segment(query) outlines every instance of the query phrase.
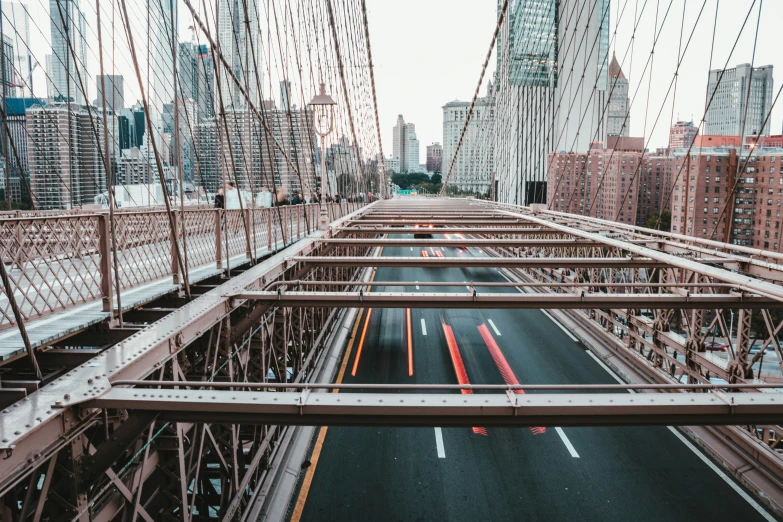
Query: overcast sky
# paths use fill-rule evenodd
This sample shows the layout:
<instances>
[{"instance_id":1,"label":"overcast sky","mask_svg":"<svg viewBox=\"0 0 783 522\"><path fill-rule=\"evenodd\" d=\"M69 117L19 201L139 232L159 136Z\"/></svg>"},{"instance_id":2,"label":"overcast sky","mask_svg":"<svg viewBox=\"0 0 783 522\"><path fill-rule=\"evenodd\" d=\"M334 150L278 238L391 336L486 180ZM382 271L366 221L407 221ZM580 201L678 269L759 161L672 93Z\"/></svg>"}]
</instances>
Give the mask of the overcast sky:
<instances>
[{"instance_id":1,"label":"overcast sky","mask_svg":"<svg viewBox=\"0 0 783 522\"><path fill-rule=\"evenodd\" d=\"M406 121L415 123L421 151L421 163L425 161L425 145L442 140L442 105L455 99L468 100L472 98L496 23L496 0L367 0L368 12L375 65L381 126L385 155L391 155L392 130L398 114L403 114ZM717 0L707 0L698 25L696 19L704 0L612 0L611 33L617 32L612 45L630 82L630 98L638 91L632 103L630 133L634 136L648 135L650 148L667 145L672 114L673 93L664 101L676 68L680 32L685 8L683 46L695 24L696 29L680 69L673 119L700 120L704 110L711 45ZM757 1L733 55L728 56L753 0L722 0L719 5L713 69L751 62L759 5ZM783 0L768 0L763 3L754 63L758 66L772 64L777 77L773 97L783 79L783 26ZM771 134L780 134L783 123L783 103L783 99L776 106L771 119ZM656 6L659 6L657 27L663 27L651 65L645 66L651 52L656 18ZM630 48L635 8L639 22L632 54ZM495 62L493 57L486 77L491 78ZM660 121L653 126L660 111ZM652 81L648 90L651 70Z\"/></svg>"}]
</instances>

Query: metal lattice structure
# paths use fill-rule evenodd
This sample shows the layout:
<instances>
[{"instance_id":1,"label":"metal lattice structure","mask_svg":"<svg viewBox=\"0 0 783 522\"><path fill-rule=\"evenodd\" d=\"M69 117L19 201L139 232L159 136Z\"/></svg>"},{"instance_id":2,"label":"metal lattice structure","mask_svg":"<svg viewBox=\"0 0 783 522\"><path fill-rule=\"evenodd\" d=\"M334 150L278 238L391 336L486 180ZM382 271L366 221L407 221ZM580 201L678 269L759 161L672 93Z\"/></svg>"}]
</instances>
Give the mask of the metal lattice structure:
<instances>
[{"instance_id":1,"label":"metal lattice structure","mask_svg":"<svg viewBox=\"0 0 783 522\"><path fill-rule=\"evenodd\" d=\"M765 351L750 353L754 336L783 356L776 334L783 328L780 256L542 210L467 200L399 199L371 204L333 222L327 231L316 231L133 334L2 411L0 430L0 488L4 513L16 520L136 520L255 520L273 496L271 485L286 466L285 456L301 424L400 425L529 426L662 424L708 424L754 456L755 466L766 471L766 488L783 481L783 458L778 452L783 400L774 390L781 378L757 374L754 367ZM596 386L461 386L450 384L407 386L422 393L402 396L373 392L398 391L404 386L362 385L363 392L345 396L320 393L340 386L330 384L347 335L344 326L361 307L544 308L564 314L586 334L647 376L644 384L599 387L601 391L624 392L633 387L649 393L643 395L589 394ZM496 293L491 283L441 284L463 287L458 293L412 292L407 281L373 281L387 291L369 291L371 273L377 266L489 266L501 270L510 281L494 285L519 288L518 294ZM382 246L420 245L422 231L436 234L431 244L481 249L483 258L378 257ZM704 349L711 330L730 338L726 360ZM486 389L497 393L468 396L456 392L467 389ZM736 331L725 321L727 309L738 313ZM775 506L779 496L767 489L768 502ZM521 388L542 392L534 395L515 394Z\"/></svg>"}]
</instances>

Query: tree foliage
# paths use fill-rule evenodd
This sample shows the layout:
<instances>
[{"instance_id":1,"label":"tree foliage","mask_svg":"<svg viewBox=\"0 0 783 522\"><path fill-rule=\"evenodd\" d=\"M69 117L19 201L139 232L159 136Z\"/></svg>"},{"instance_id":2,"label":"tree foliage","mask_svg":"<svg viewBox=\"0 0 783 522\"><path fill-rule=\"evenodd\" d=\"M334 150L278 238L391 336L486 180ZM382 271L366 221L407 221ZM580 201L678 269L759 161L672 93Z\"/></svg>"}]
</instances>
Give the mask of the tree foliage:
<instances>
[{"instance_id":1,"label":"tree foliage","mask_svg":"<svg viewBox=\"0 0 783 522\"><path fill-rule=\"evenodd\" d=\"M671 212L667 210L660 213L656 212L652 214L648 220L646 221L645 226L647 228L669 232L671 229Z\"/></svg>"}]
</instances>

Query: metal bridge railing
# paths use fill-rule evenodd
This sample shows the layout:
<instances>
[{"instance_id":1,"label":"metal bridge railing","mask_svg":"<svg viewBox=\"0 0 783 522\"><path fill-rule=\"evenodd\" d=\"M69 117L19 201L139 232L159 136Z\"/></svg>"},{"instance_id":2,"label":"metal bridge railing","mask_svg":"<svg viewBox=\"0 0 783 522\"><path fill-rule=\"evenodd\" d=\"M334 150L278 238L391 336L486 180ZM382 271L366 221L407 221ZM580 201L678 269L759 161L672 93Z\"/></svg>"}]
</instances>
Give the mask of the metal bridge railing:
<instances>
[{"instance_id":1,"label":"metal bridge railing","mask_svg":"<svg viewBox=\"0 0 783 522\"><path fill-rule=\"evenodd\" d=\"M176 284L177 258L173 250L168 217L165 210L118 211L114 217L116 245L112 245L108 213L85 213L39 212L13 217L8 212L0 220L0 258L6 265L16 301L26 322L77 305L100 299L104 301L104 311L110 311L114 303L115 280L119 279L120 291L153 281L171 279ZM316 229L320 210L318 204L239 210L196 209L175 210L174 216L178 237L182 239L184 219L184 261L190 270L211 265L219 269L224 268L226 260L243 254L249 258L262 249L272 250L281 240L289 243ZM0 287L0 331L15 326L11 303L4 289ZM329 218L333 221L361 207L363 203L327 203ZM114 271L112 252L116 249L118 273ZM250 246L245 233L245 225L250 233Z\"/></svg>"}]
</instances>

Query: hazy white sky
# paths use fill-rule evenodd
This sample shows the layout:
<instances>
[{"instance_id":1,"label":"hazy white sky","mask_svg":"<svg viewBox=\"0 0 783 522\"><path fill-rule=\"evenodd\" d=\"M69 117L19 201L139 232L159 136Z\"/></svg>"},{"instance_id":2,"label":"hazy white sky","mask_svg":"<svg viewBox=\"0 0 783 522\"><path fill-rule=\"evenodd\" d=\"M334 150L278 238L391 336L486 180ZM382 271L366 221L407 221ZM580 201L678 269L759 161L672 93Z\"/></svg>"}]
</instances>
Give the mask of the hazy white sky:
<instances>
[{"instance_id":1,"label":"hazy white sky","mask_svg":"<svg viewBox=\"0 0 783 522\"><path fill-rule=\"evenodd\" d=\"M425 146L434 141L442 141L442 105L454 99L471 100L496 22L496 0L367 0L368 13L375 66L384 154L391 155L392 130L398 114L403 114L406 120L415 123L421 146L421 163L425 160ZM759 4L757 0L733 55L729 55L742 23L754 0L665 0L611 0L611 33L617 32L612 44L630 82L630 98L638 91L632 103L630 133L634 136L649 135L649 148L666 146L672 115L673 93L664 101L676 67L680 32L685 8L683 48L700 10L705 6L680 69L673 118L699 120L703 116L715 12L718 5L717 33L713 57L713 69L751 62ZM772 64L777 78L773 98L783 78L783 53L781 49L781 23L783 19L783 0L768 0L763 3L754 63L758 66ZM780 135L783 117L783 100L779 100L771 120L771 133ZM651 52L656 19L656 6L660 35L652 63L644 69ZM630 48L635 8L639 22L632 54ZM493 57L487 75L488 79L495 70ZM660 111L660 121L654 125Z\"/></svg>"},{"instance_id":2,"label":"hazy white sky","mask_svg":"<svg viewBox=\"0 0 783 522\"><path fill-rule=\"evenodd\" d=\"M777 78L773 97L783 79L783 58L781 34L783 18L783 0L763 1L755 59L752 54L760 0L756 3L732 57L728 56L752 0L611 0L611 34L617 31L612 44L630 82L631 97L639 89L632 103L630 133L635 136L650 135L649 148L666 145L672 116L672 93L663 101L674 74L684 6L685 16L683 43L687 40L701 6L705 6L680 71L673 118L699 120L703 115L715 12L718 5L717 35L713 56L713 68L753 62L757 65L773 64ZM496 0L366 0L375 68L382 137L386 156L392 153L392 128L398 114L403 114L406 121L415 123L420 144L421 162L425 160L426 145L442 139L442 105L455 99L471 100L496 22ZM25 0L32 16L30 31L32 51L43 67L43 56L50 51L49 40L48 0ZM118 48L114 63L126 79L126 103L135 102L133 74L127 53ZM94 50L94 1L80 0L87 15L88 43ZM192 22L183 2L179 1L179 32L181 41L189 39L188 27ZM783 133L783 100L779 101L771 120L771 132L777 134ZM651 51L657 9L657 27L663 26L652 64L644 70ZM45 77L40 66L35 74L36 94L45 96ZM146 3L130 0L128 6L132 17L140 17ZM630 46L634 15L640 19L632 53ZM117 14L115 39L122 41L124 37ZM97 67L97 57L93 54L88 59L93 74ZM491 78L496 64L493 57L486 78ZM103 2L103 9L111 10L112 2ZM90 99L95 95L93 83ZM661 118L654 127L659 111ZM262 36L267 30L262 23Z\"/></svg>"}]
</instances>

